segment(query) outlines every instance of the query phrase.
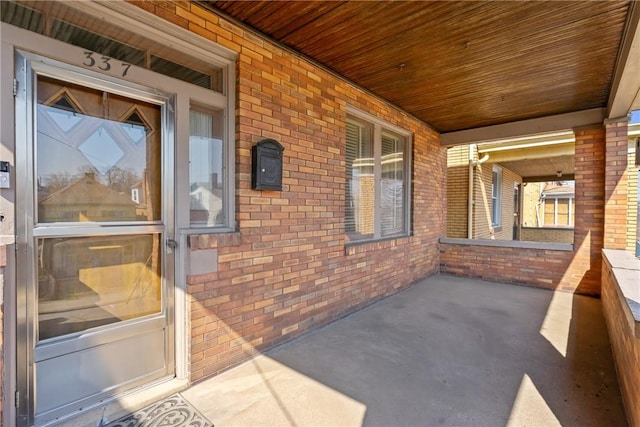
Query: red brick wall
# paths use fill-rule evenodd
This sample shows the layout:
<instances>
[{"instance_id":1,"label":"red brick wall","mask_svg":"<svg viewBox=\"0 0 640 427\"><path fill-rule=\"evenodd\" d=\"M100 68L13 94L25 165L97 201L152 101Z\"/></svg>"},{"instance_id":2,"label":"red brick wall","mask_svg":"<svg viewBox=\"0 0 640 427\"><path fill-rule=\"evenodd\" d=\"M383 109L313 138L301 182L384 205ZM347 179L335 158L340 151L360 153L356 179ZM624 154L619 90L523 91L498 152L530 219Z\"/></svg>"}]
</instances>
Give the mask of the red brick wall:
<instances>
[{"instance_id":1,"label":"red brick wall","mask_svg":"<svg viewBox=\"0 0 640 427\"><path fill-rule=\"evenodd\" d=\"M627 205L628 191L627 187L628 179L627 163L628 159L628 150L627 119L606 123L606 153L605 202L605 228L604 247L612 249L625 249L627 245Z\"/></svg>"},{"instance_id":2,"label":"red brick wall","mask_svg":"<svg viewBox=\"0 0 640 427\"><path fill-rule=\"evenodd\" d=\"M447 215L446 236L454 238L467 238L468 220L468 197L467 197L469 185L469 146L457 146L448 149L447 174Z\"/></svg>"},{"instance_id":3,"label":"red brick wall","mask_svg":"<svg viewBox=\"0 0 640 427\"><path fill-rule=\"evenodd\" d=\"M605 133L603 127L576 130L575 159L576 201L575 210L574 251L565 251L477 246L444 243L440 245L440 272L509 283L514 283L595 295L600 295L601 253L604 229L604 209Z\"/></svg>"},{"instance_id":4,"label":"red brick wall","mask_svg":"<svg viewBox=\"0 0 640 427\"><path fill-rule=\"evenodd\" d=\"M636 336L629 323L630 311L624 298L620 291L608 260L603 259L602 288L602 305L611 343L619 381L629 425L634 426L640 425L640 377L640 338Z\"/></svg>"},{"instance_id":5,"label":"red brick wall","mask_svg":"<svg viewBox=\"0 0 640 427\"><path fill-rule=\"evenodd\" d=\"M391 294L438 270L437 240L444 232L446 197L446 151L440 147L438 134L430 128L307 61L264 40L189 2L143 2L142 7L237 52L236 171L238 233L191 236L190 250L218 248L218 271L212 274L187 277L190 302L191 358L190 364L191 380L196 381L230 367L255 353L292 338ZM344 224L345 124L347 104L356 107L413 133L413 236L345 248ZM262 138L274 138L284 145L283 192L251 190L251 147Z\"/></svg>"}]
</instances>

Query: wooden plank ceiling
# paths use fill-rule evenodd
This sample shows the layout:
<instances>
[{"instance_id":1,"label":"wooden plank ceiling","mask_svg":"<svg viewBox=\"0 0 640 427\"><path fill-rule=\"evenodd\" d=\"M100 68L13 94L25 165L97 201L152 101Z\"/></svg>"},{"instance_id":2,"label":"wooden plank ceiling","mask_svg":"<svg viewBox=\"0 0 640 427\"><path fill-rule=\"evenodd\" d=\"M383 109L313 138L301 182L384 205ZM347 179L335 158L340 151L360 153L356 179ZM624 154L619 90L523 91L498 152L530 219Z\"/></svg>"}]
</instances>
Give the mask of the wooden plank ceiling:
<instances>
[{"instance_id":1,"label":"wooden plank ceiling","mask_svg":"<svg viewBox=\"0 0 640 427\"><path fill-rule=\"evenodd\" d=\"M631 1L593 2L589 1L565 2L528 1L518 2L378 1L205 1L206 5L250 26L291 48L309 57L425 121L441 132L450 132L607 106L617 57Z\"/></svg>"}]
</instances>

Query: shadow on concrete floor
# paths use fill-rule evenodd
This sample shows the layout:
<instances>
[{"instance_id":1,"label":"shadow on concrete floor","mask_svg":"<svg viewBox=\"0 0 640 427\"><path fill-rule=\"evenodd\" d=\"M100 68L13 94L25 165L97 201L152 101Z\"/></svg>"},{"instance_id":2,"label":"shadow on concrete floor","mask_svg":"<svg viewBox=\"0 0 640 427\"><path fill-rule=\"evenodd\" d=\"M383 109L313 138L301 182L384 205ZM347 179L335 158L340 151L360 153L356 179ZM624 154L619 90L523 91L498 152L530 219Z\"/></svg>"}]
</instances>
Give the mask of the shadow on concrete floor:
<instances>
[{"instance_id":1,"label":"shadow on concrete floor","mask_svg":"<svg viewBox=\"0 0 640 427\"><path fill-rule=\"evenodd\" d=\"M195 385L181 394L218 427L237 425L343 426L348 425L381 426L625 426L626 422L601 307L600 300L566 293L445 276L433 276L398 294L275 349L216 377Z\"/></svg>"}]
</instances>

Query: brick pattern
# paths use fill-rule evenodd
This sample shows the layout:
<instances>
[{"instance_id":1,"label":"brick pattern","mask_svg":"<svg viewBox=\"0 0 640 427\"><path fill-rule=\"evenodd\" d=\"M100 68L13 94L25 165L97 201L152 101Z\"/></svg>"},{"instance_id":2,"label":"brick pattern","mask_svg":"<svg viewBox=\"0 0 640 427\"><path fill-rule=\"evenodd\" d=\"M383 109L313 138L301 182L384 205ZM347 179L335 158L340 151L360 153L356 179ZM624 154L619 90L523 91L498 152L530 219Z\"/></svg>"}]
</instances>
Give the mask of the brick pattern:
<instances>
[{"instance_id":1,"label":"brick pattern","mask_svg":"<svg viewBox=\"0 0 640 427\"><path fill-rule=\"evenodd\" d=\"M606 159L605 194L605 226L604 247L611 249L625 249L627 242L627 222L628 192L627 188L628 180L627 162L628 156L628 147L627 120L621 120L613 122L606 123Z\"/></svg>"},{"instance_id":2,"label":"brick pattern","mask_svg":"<svg viewBox=\"0 0 640 427\"><path fill-rule=\"evenodd\" d=\"M456 244L440 244L440 272L489 280L563 290L591 295L600 295L601 251L603 246L604 218L605 130L601 127L576 130L575 159L576 203L573 251L555 251L536 249L502 248Z\"/></svg>"},{"instance_id":3,"label":"brick pattern","mask_svg":"<svg viewBox=\"0 0 640 427\"><path fill-rule=\"evenodd\" d=\"M627 181L628 185L627 198L627 227L626 250L635 253L637 235L638 219L638 170L640 166L635 166L635 138L629 140L629 144L627 166Z\"/></svg>"},{"instance_id":4,"label":"brick pattern","mask_svg":"<svg viewBox=\"0 0 640 427\"><path fill-rule=\"evenodd\" d=\"M604 258L602 273L602 306L612 347L613 354L628 421L630 426L636 426L640 425L640 385L640 339L635 336L630 328L626 315L626 303L617 286L615 277L607 260Z\"/></svg>"},{"instance_id":5,"label":"brick pattern","mask_svg":"<svg viewBox=\"0 0 640 427\"><path fill-rule=\"evenodd\" d=\"M189 2L147 1L133 3L237 52L236 170L237 188L236 197L238 232L225 235L203 235L190 237L191 250L218 248L218 272L186 278L190 310L190 379L196 381L231 367L249 357L389 295L438 270L437 240L444 233L446 194L446 151L439 146L439 136L434 130L309 62ZM355 246L345 246L344 226L345 182L345 124L347 103L413 133L412 205L413 213L412 236ZM283 191L253 191L250 184L251 147L262 138L274 138L284 146Z\"/></svg>"},{"instance_id":6,"label":"brick pattern","mask_svg":"<svg viewBox=\"0 0 640 427\"><path fill-rule=\"evenodd\" d=\"M448 149L447 154L447 224L446 233L447 237L458 238L467 238L468 218L468 203L467 198L469 179L469 148L466 146L456 146Z\"/></svg>"},{"instance_id":7,"label":"brick pattern","mask_svg":"<svg viewBox=\"0 0 640 427\"><path fill-rule=\"evenodd\" d=\"M571 244L574 240L574 231L570 228L534 228L522 227L520 231L520 240L526 241L560 243L566 243Z\"/></svg>"}]
</instances>

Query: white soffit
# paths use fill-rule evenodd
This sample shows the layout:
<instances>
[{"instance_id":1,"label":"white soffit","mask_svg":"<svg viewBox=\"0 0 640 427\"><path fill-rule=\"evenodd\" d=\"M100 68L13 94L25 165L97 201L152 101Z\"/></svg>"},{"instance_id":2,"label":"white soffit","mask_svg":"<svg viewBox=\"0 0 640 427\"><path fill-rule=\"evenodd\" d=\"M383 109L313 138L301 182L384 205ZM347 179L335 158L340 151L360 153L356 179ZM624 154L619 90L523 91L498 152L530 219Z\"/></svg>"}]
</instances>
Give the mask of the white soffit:
<instances>
[{"instance_id":1,"label":"white soffit","mask_svg":"<svg viewBox=\"0 0 640 427\"><path fill-rule=\"evenodd\" d=\"M611 89L608 105L607 118L613 119L625 116L631 111L640 109L640 6L634 1L630 6L629 18L626 26L618 56L614 78Z\"/></svg>"}]
</instances>

